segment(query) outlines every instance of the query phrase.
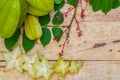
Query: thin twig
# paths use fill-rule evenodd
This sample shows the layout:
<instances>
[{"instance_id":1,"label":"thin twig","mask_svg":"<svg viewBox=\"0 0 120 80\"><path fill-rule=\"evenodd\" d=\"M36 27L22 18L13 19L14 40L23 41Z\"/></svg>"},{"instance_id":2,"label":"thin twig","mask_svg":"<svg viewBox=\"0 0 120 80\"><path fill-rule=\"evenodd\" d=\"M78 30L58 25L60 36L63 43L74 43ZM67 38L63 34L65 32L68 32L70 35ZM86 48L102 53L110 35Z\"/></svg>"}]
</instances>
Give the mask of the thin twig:
<instances>
[{"instance_id":1,"label":"thin twig","mask_svg":"<svg viewBox=\"0 0 120 80\"><path fill-rule=\"evenodd\" d=\"M61 45L62 49L60 53L58 53L60 57L61 56L62 56L64 52L64 50L66 43L68 43L69 42L68 37L69 39L70 32L72 25L73 22L76 15L77 9L77 4L74 8L74 10L75 8L74 13L71 20L69 25L65 27L68 28L64 31L66 34L66 38L63 44Z\"/></svg>"}]
</instances>

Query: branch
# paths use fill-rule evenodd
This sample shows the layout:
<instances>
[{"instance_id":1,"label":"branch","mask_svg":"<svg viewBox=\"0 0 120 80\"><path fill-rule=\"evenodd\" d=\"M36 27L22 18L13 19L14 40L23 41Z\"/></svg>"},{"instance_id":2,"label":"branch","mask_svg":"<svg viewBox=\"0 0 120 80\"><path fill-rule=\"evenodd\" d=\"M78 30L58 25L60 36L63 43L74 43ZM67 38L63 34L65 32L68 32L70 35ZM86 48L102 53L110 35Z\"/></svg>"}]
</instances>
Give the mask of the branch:
<instances>
[{"instance_id":1,"label":"branch","mask_svg":"<svg viewBox=\"0 0 120 80\"><path fill-rule=\"evenodd\" d=\"M74 10L75 8L74 13L69 25L64 27L66 28L64 31L65 35L66 33L66 38L63 44L58 46L62 47L62 49L60 53L59 54L58 52L59 56L63 56L64 50L66 43L69 43L69 38L68 40L70 33L70 29L71 31L72 24L75 18L77 10L77 4L74 8Z\"/></svg>"}]
</instances>

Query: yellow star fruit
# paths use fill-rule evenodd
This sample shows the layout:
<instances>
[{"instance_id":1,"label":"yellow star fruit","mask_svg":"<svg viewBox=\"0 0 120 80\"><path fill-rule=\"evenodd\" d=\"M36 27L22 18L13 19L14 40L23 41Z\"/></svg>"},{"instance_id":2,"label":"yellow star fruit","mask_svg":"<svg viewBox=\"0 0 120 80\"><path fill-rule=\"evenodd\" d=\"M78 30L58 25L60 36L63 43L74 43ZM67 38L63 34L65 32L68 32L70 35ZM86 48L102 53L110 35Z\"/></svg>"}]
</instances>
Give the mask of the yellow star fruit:
<instances>
[{"instance_id":1,"label":"yellow star fruit","mask_svg":"<svg viewBox=\"0 0 120 80\"><path fill-rule=\"evenodd\" d=\"M68 71L69 63L69 61L64 61L62 57L60 57L54 67L53 66L53 71L57 73L62 77L66 77L65 76Z\"/></svg>"},{"instance_id":2,"label":"yellow star fruit","mask_svg":"<svg viewBox=\"0 0 120 80\"><path fill-rule=\"evenodd\" d=\"M71 62L70 60L69 72L72 74L76 73L77 74L82 67L83 66L83 62L82 61L78 62L72 60Z\"/></svg>"}]
</instances>

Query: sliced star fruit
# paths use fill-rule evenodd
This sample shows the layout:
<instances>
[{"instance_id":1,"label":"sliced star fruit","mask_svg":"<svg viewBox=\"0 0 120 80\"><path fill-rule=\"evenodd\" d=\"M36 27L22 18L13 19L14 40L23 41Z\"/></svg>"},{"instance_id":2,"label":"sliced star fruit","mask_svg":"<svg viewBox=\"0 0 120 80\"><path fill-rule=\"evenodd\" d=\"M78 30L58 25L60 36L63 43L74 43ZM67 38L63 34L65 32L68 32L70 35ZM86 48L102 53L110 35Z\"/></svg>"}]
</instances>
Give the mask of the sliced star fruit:
<instances>
[{"instance_id":1,"label":"sliced star fruit","mask_svg":"<svg viewBox=\"0 0 120 80\"><path fill-rule=\"evenodd\" d=\"M45 59L42 55L42 59L41 62L39 62L34 65L36 70L36 78L43 77L44 77L45 80L49 80L51 75L52 75L53 71L51 68L53 67L52 64L49 63L47 59Z\"/></svg>"},{"instance_id":2,"label":"sliced star fruit","mask_svg":"<svg viewBox=\"0 0 120 80\"><path fill-rule=\"evenodd\" d=\"M68 68L70 73L73 74L75 73L76 75L82 67L83 66L83 62L81 61L82 62L77 62L72 60L71 62L70 60L70 64L69 68Z\"/></svg>"},{"instance_id":3,"label":"sliced star fruit","mask_svg":"<svg viewBox=\"0 0 120 80\"><path fill-rule=\"evenodd\" d=\"M25 62L22 67L23 69L29 73L29 76L30 74L33 78L37 78L35 77L36 75L36 71L34 65L35 63L39 63L39 60L37 52L36 54L30 55L24 55L24 58Z\"/></svg>"},{"instance_id":4,"label":"sliced star fruit","mask_svg":"<svg viewBox=\"0 0 120 80\"><path fill-rule=\"evenodd\" d=\"M5 71L9 71L10 70L15 69L19 72L23 72L23 69L20 67L22 66L24 62L24 58L23 58L20 46L17 46L13 51L9 52L2 52L2 55L6 62Z\"/></svg>"},{"instance_id":5,"label":"sliced star fruit","mask_svg":"<svg viewBox=\"0 0 120 80\"><path fill-rule=\"evenodd\" d=\"M57 73L62 77L66 77L65 76L68 71L69 63L69 61L64 61L62 57L60 57L54 67L53 66L53 71Z\"/></svg>"}]
</instances>

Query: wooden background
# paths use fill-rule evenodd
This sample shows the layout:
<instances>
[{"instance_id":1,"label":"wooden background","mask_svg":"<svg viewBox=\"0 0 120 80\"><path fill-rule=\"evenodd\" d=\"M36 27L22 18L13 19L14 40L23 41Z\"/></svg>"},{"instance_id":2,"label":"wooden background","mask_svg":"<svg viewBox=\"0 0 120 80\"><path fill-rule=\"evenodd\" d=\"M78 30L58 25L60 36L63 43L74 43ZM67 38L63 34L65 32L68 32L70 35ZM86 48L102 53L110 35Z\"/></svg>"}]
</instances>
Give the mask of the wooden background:
<instances>
[{"instance_id":1,"label":"wooden background","mask_svg":"<svg viewBox=\"0 0 120 80\"><path fill-rule=\"evenodd\" d=\"M77 10L77 19L79 20L79 24L83 33L83 34L79 39L77 36L76 28L76 24L77 23L73 22L69 40L70 42L67 46L66 44L64 58L65 59L83 60L84 61L84 65L82 69L80 70L78 74L74 75L72 75L68 74L64 79L59 77L57 74L54 74L51 79L52 80L120 80L120 8L113 10L112 10L106 15L104 15L101 11L94 13L96 12L93 12L90 6L88 6L85 13L86 15L85 19L83 21L80 17L80 9ZM57 52L58 53L62 49L57 46L62 43L65 39L65 36L63 36L62 39L59 44L52 40L49 45L44 48L43 48L39 42L35 46L32 50L27 53L31 54L38 50L40 54L46 55L45 56L46 58L50 60L57 60L58 56ZM3 72L3 68L0 68L0 80L32 80L32 78L28 75L25 73L24 75L19 73L15 71L5 72ZM65 22L61 25L67 25L70 20L72 15L73 15L74 9L68 16L65 20ZM0 51L7 51L3 43L4 43L3 39L0 39ZM67 11L68 7L70 7L70 5L66 4L61 11L63 12L63 13ZM106 43L106 45L97 48L93 48L94 45L97 44L104 44L102 43ZM4 66L4 62L0 62L0 66ZM20 38L18 43L21 43L21 36ZM52 16L55 14L51 13L51 17ZM2 58L0 55L0 60L2 60ZM42 79L37 79L40 80L44 80Z\"/></svg>"}]
</instances>

